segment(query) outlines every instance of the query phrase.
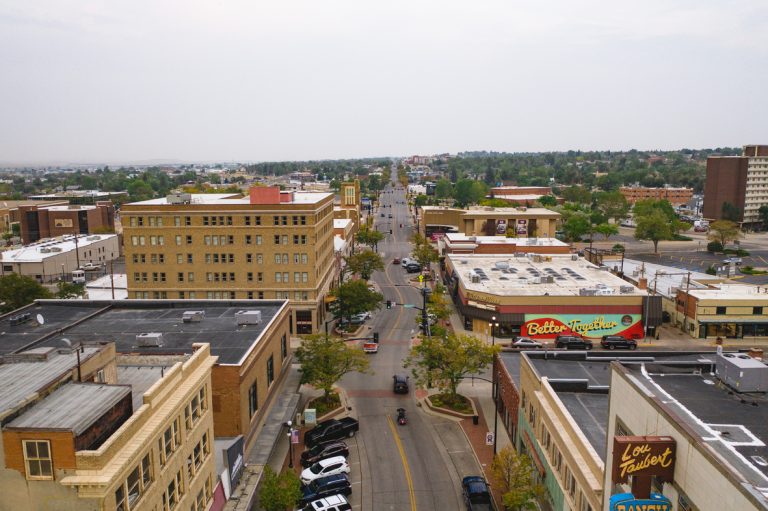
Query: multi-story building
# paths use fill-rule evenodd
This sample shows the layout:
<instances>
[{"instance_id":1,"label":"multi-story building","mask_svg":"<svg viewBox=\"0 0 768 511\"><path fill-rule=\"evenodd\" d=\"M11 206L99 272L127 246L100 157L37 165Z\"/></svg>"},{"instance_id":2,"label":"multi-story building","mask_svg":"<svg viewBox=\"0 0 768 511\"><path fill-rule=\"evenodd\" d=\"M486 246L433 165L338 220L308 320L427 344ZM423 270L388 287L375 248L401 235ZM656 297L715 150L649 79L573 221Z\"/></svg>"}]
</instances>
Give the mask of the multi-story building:
<instances>
[{"instance_id":1,"label":"multi-story building","mask_svg":"<svg viewBox=\"0 0 768 511\"><path fill-rule=\"evenodd\" d=\"M291 306L290 329L292 333L304 334L319 330L324 318L323 300L329 289L335 272L334 257L333 194L309 192L282 192L276 187L254 187L247 198L237 194L179 194L157 199L123 205L122 216L129 298L176 299L288 299Z\"/></svg>"},{"instance_id":2,"label":"multi-story building","mask_svg":"<svg viewBox=\"0 0 768 511\"><path fill-rule=\"evenodd\" d=\"M114 232L115 226L115 214L114 205L109 201L97 201L95 205L81 205L77 204L48 206L29 205L19 206L19 212L22 242L26 244L34 242L44 238L75 234L89 234Z\"/></svg>"},{"instance_id":3,"label":"multi-story building","mask_svg":"<svg viewBox=\"0 0 768 511\"><path fill-rule=\"evenodd\" d=\"M748 225L754 225L760 222L759 208L764 205L768 205L768 145L745 145L741 156L712 156L707 159L707 169L704 193L703 216L709 219L722 219L724 211L736 214L739 222Z\"/></svg>"},{"instance_id":4,"label":"multi-story building","mask_svg":"<svg viewBox=\"0 0 768 511\"><path fill-rule=\"evenodd\" d=\"M96 511L106 509L129 511L184 509L200 511L210 508L216 476L213 452L213 418L211 396L211 368L215 361L207 344L194 345L193 352L183 357L146 356L144 361L116 359L114 343L67 347L54 338L48 344L0 358L0 424L3 428L0 449L0 509L18 511L51 509Z\"/></svg>"},{"instance_id":5,"label":"multi-story building","mask_svg":"<svg viewBox=\"0 0 768 511\"><path fill-rule=\"evenodd\" d=\"M619 191L631 205L638 201L650 199L659 200L666 200L674 206L678 206L687 204L693 199L693 189L689 188L661 187L624 186L619 188Z\"/></svg>"},{"instance_id":6,"label":"multi-story building","mask_svg":"<svg viewBox=\"0 0 768 511\"><path fill-rule=\"evenodd\" d=\"M467 209L439 206L423 206L418 209L418 230L422 235L430 236L434 233L458 232L469 236L478 235L508 235L518 237L555 237L556 225L562 216L558 213L544 208L511 207L507 208L479 207L474 207Z\"/></svg>"},{"instance_id":7,"label":"multi-story building","mask_svg":"<svg viewBox=\"0 0 768 511\"><path fill-rule=\"evenodd\" d=\"M19 224L20 229L21 223L20 207L34 205L39 207L58 206L65 206L69 203L65 200L42 201L24 200L17 201L11 200L0 201L0 233L11 231L13 224Z\"/></svg>"},{"instance_id":8,"label":"multi-story building","mask_svg":"<svg viewBox=\"0 0 768 511\"><path fill-rule=\"evenodd\" d=\"M64 200L71 204L76 204L93 205L100 201L110 201L118 204L124 202L128 197L127 191L114 191L110 192L95 190L69 190L61 192L30 196L27 199L37 201L45 201Z\"/></svg>"},{"instance_id":9,"label":"multi-story building","mask_svg":"<svg viewBox=\"0 0 768 511\"><path fill-rule=\"evenodd\" d=\"M551 187L529 186L501 186L491 188L490 193L491 198L506 200L512 204L527 205L535 202L546 196L554 196ZM563 199L558 199L558 202L562 203Z\"/></svg>"}]
</instances>

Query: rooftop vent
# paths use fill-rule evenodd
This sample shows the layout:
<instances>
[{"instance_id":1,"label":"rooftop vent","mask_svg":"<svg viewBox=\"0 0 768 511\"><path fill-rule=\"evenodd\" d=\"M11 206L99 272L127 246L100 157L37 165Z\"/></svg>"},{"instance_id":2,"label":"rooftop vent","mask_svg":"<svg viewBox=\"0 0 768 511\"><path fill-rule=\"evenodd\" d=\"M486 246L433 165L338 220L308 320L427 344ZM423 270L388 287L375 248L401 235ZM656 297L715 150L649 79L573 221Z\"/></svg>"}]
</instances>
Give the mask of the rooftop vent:
<instances>
[{"instance_id":1,"label":"rooftop vent","mask_svg":"<svg viewBox=\"0 0 768 511\"><path fill-rule=\"evenodd\" d=\"M166 200L168 204L187 204L191 203L192 197L190 193L173 193L166 196Z\"/></svg>"},{"instance_id":2,"label":"rooftop vent","mask_svg":"<svg viewBox=\"0 0 768 511\"><path fill-rule=\"evenodd\" d=\"M50 247L49 252L55 253L62 252L62 248L57 246L52 246L54 247Z\"/></svg>"},{"instance_id":3,"label":"rooftop vent","mask_svg":"<svg viewBox=\"0 0 768 511\"><path fill-rule=\"evenodd\" d=\"M262 319L261 311L255 310L243 310L235 312L235 316L236 322L238 326L243 325L257 325L261 323Z\"/></svg>"},{"instance_id":4,"label":"rooftop vent","mask_svg":"<svg viewBox=\"0 0 768 511\"><path fill-rule=\"evenodd\" d=\"M504 269L508 269L509 267L509 263L505 261L497 261L499 262L495 262L495 268L503 270Z\"/></svg>"},{"instance_id":5,"label":"rooftop vent","mask_svg":"<svg viewBox=\"0 0 768 511\"><path fill-rule=\"evenodd\" d=\"M158 332L153 333L142 333L136 335L136 340L139 347L161 347L163 344L163 334Z\"/></svg>"},{"instance_id":6,"label":"rooftop vent","mask_svg":"<svg viewBox=\"0 0 768 511\"><path fill-rule=\"evenodd\" d=\"M633 293L634 289L634 287L632 286L622 286L624 285L620 286L620 293L623 294L629 294Z\"/></svg>"},{"instance_id":7,"label":"rooftop vent","mask_svg":"<svg viewBox=\"0 0 768 511\"><path fill-rule=\"evenodd\" d=\"M50 253L51 251L51 249L46 247L41 247L39 250L40 253Z\"/></svg>"},{"instance_id":8,"label":"rooftop vent","mask_svg":"<svg viewBox=\"0 0 768 511\"><path fill-rule=\"evenodd\" d=\"M25 323L31 321L32 317L31 313L22 313L10 317L9 320L10 326L14 326Z\"/></svg>"},{"instance_id":9,"label":"rooftop vent","mask_svg":"<svg viewBox=\"0 0 768 511\"><path fill-rule=\"evenodd\" d=\"M183 323L200 322L204 319L205 315L205 311L198 310L196 311L185 311L182 316Z\"/></svg>"},{"instance_id":10,"label":"rooftop vent","mask_svg":"<svg viewBox=\"0 0 768 511\"><path fill-rule=\"evenodd\" d=\"M574 261L578 261L579 257L578 254L572 254L571 256L571 260Z\"/></svg>"}]
</instances>

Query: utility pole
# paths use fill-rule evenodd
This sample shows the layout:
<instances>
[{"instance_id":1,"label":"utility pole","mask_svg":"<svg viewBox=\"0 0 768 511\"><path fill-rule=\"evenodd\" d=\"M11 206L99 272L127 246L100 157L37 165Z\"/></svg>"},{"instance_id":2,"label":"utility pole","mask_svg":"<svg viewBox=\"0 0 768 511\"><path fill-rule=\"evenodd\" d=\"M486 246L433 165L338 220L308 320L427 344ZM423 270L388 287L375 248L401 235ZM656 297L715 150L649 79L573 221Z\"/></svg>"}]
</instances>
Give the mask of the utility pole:
<instances>
[{"instance_id":1,"label":"utility pole","mask_svg":"<svg viewBox=\"0 0 768 511\"><path fill-rule=\"evenodd\" d=\"M113 260L110 260L110 264L111 290L111 295L113 301L115 298L114 274L113 264Z\"/></svg>"},{"instance_id":2,"label":"utility pole","mask_svg":"<svg viewBox=\"0 0 768 511\"><path fill-rule=\"evenodd\" d=\"M687 272L686 289L686 295L684 305L683 331L687 333L687 307L689 299L691 272Z\"/></svg>"}]
</instances>

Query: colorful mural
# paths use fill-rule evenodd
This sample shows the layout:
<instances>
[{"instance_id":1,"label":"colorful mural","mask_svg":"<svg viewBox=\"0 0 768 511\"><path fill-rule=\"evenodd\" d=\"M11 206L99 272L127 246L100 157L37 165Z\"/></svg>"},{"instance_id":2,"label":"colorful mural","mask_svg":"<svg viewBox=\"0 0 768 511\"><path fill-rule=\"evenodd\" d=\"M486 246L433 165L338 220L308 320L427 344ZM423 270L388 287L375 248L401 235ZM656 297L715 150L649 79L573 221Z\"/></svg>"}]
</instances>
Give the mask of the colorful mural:
<instances>
[{"instance_id":1,"label":"colorful mural","mask_svg":"<svg viewBox=\"0 0 768 511\"><path fill-rule=\"evenodd\" d=\"M587 338L599 338L605 335L622 335L629 338L639 338L643 336L642 316L638 314L565 314L561 315L555 314L526 314L524 323L521 330L521 335L533 338L554 338L559 335L575 334Z\"/></svg>"}]
</instances>

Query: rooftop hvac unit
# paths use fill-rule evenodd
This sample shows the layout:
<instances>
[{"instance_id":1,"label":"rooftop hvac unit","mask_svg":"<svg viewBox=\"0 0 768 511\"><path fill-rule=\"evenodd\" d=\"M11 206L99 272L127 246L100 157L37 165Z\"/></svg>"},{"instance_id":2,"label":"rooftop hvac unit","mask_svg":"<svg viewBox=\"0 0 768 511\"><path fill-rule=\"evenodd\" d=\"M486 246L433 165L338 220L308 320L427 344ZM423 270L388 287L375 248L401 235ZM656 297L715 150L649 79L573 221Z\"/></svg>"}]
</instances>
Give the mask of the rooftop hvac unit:
<instances>
[{"instance_id":1,"label":"rooftop hvac unit","mask_svg":"<svg viewBox=\"0 0 768 511\"><path fill-rule=\"evenodd\" d=\"M163 333L142 333L136 335L136 340L139 347L162 347Z\"/></svg>"},{"instance_id":2,"label":"rooftop hvac unit","mask_svg":"<svg viewBox=\"0 0 768 511\"><path fill-rule=\"evenodd\" d=\"M49 251L59 253L57 252L62 252L62 248L57 246L53 246L55 247L50 247Z\"/></svg>"},{"instance_id":3,"label":"rooftop hvac unit","mask_svg":"<svg viewBox=\"0 0 768 511\"><path fill-rule=\"evenodd\" d=\"M187 204L191 203L191 198L192 198L190 193L174 193L166 196L166 200L168 204Z\"/></svg>"},{"instance_id":4,"label":"rooftop hvac unit","mask_svg":"<svg viewBox=\"0 0 768 511\"><path fill-rule=\"evenodd\" d=\"M508 269L509 267L509 263L505 261L497 261L499 262L495 262L495 268L503 270L504 269Z\"/></svg>"},{"instance_id":5,"label":"rooftop hvac unit","mask_svg":"<svg viewBox=\"0 0 768 511\"><path fill-rule=\"evenodd\" d=\"M717 355L716 366L716 372L719 379L732 388L739 392L764 392L768 391L768 366L761 362L742 353L725 353Z\"/></svg>"},{"instance_id":6,"label":"rooftop hvac unit","mask_svg":"<svg viewBox=\"0 0 768 511\"><path fill-rule=\"evenodd\" d=\"M572 254L571 256L571 260L574 261L578 261L579 257L578 254Z\"/></svg>"},{"instance_id":7,"label":"rooftop hvac unit","mask_svg":"<svg viewBox=\"0 0 768 511\"><path fill-rule=\"evenodd\" d=\"M182 319L184 323L197 322L201 322L205 316L205 311L198 310L196 311L185 311L183 314Z\"/></svg>"},{"instance_id":8,"label":"rooftop hvac unit","mask_svg":"<svg viewBox=\"0 0 768 511\"><path fill-rule=\"evenodd\" d=\"M467 264L467 260L459 260L460 264Z\"/></svg>"},{"instance_id":9,"label":"rooftop hvac unit","mask_svg":"<svg viewBox=\"0 0 768 511\"><path fill-rule=\"evenodd\" d=\"M597 290L596 289L584 288L580 288L579 291L579 296L596 296L597 292Z\"/></svg>"},{"instance_id":10,"label":"rooftop hvac unit","mask_svg":"<svg viewBox=\"0 0 768 511\"><path fill-rule=\"evenodd\" d=\"M542 282L542 278L540 277L535 277L532 279L532 283L535 284L541 284Z\"/></svg>"},{"instance_id":11,"label":"rooftop hvac unit","mask_svg":"<svg viewBox=\"0 0 768 511\"><path fill-rule=\"evenodd\" d=\"M469 276L471 283L480 283L481 280L480 275L479 275L474 272L470 272L469 275Z\"/></svg>"},{"instance_id":12,"label":"rooftop hvac unit","mask_svg":"<svg viewBox=\"0 0 768 511\"><path fill-rule=\"evenodd\" d=\"M93 235L95 236L90 236L86 238L89 241L97 241L101 239L101 237L97 235Z\"/></svg>"},{"instance_id":13,"label":"rooftop hvac unit","mask_svg":"<svg viewBox=\"0 0 768 511\"><path fill-rule=\"evenodd\" d=\"M32 319L31 313L22 313L10 317L9 320L10 326L14 326L28 322Z\"/></svg>"},{"instance_id":14,"label":"rooftop hvac unit","mask_svg":"<svg viewBox=\"0 0 768 511\"><path fill-rule=\"evenodd\" d=\"M51 249L46 247L42 247L44 248L40 248L39 251L41 253L50 253L51 251Z\"/></svg>"},{"instance_id":15,"label":"rooftop hvac unit","mask_svg":"<svg viewBox=\"0 0 768 511\"><path fill-rule=\"evenodd\" d=\"M554 277L552 276L544 276L546 277L541 277L541 282L550 284L554 283Z\"/></svg>"},{"instance_id":16,"label":"rooftop hvac unit","mask_svg":"<svg viewBox=\"0 0 768 511\"><path fill-rule=\"evenodd\" d=\"M607 288L607 285L603 283L598 283L597 285L596 283L596 288L600 289L604 289Z\"/></svg>"},{"instance_id":17,"label":"rooftop hvac unit","mask_svg":"<svg viewBox=\"0 0 768 511\"><path fill-rule=\"evenodd\" d=\"M623 294L629 294L633 293L634 289L634 287L632 286L620 286L620 293Z\"/></svg>"},{"instance_id":18,"label":"rooftop hvac unit","mask_svg":"<svg viewBox=\"0 0 768 511\"><path fill-rule=\"evenodd\" d=\"M543 259L541 255L534 255L532 259L534 263L535 262L540 263L544 260Z\"/></svg>"},{"instance_id":19,"label":"rooftop hvac unit","mask_svg":"<svg viewBox=\"0 0 768 511\"><path fill-rule=\"evenodd\" d=\"M602 288L601 289L597 289L595 294L598 296L605 296L612 295L615 293L613 288Z\"/></svg>"},{"instance_id":20,"label":"rooftop hvac unit","mask_svg":"<svg viewBox=\"0 0 768 511\"><path fill-rule=\"evenodd\" d=\"M638 270L634 270L632 273L633 278L634 277L638 277L640 272Z\"/></svg>"},{"instance_id":21,"label":"rooftop hvac unit","mask_svg":"<svg viewBox=\"0 0 768 511\"><path fill-rule=\"evenodd\" d=\"M528 283L528 279L526 278L520 278L519 281L522 285L527 285Z\"/></svg>"},{"instance_id":22,"label":"rooftop hvac unit","mask_svg":"<svg viewBox=\"0 0 768 511\"><path fill-rule=\"evenodd\" d=\"M235 313L236 322L238 326L243 325L256 325L260 324L262 320L262 316L261 311L255 310L242 310Z\"/></svg>"}]
</instances>

